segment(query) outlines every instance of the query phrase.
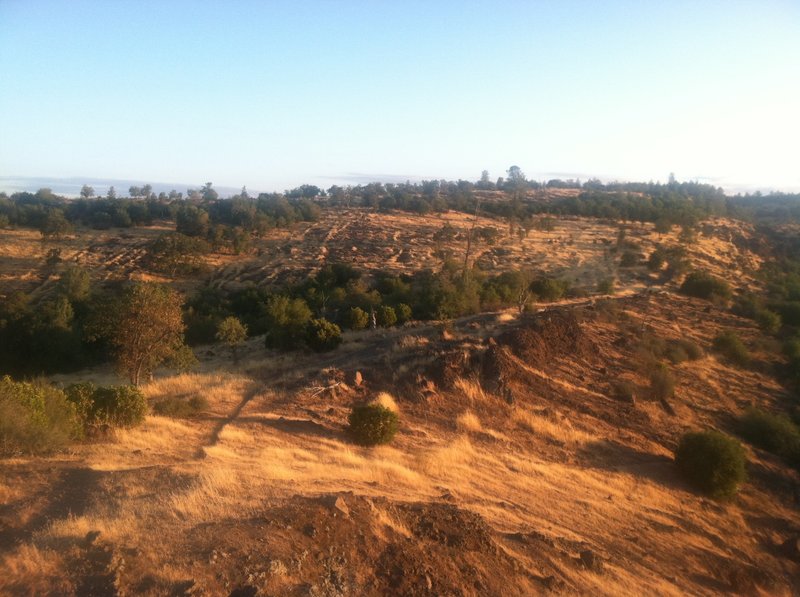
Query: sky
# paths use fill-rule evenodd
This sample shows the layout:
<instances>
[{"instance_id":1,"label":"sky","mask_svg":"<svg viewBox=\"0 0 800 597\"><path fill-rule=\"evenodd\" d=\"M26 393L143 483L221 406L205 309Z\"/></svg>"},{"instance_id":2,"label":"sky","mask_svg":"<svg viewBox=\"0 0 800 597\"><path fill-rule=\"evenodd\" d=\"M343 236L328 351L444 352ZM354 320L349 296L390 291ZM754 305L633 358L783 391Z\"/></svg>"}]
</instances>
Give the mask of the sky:
<instances>
[{"instance_id":1,"label":"sky","mask_svg":"<svg viewBox=\"0 0 800 597\"><path fill-rule=\"evenodd\" d=\"M699 180L736 192L759 190L800 191L800 1L590 0L516 1L362 1L0 0L0 190L16 190L44 179L94 182L98 193L114 180L192 187L211 180L217 188L280 191L306 183L321 186L443 178L477 180L485 168L494 179L516 164L532 179L665 180L672 171L679 180Z\"/></svg>"}]
</instances>

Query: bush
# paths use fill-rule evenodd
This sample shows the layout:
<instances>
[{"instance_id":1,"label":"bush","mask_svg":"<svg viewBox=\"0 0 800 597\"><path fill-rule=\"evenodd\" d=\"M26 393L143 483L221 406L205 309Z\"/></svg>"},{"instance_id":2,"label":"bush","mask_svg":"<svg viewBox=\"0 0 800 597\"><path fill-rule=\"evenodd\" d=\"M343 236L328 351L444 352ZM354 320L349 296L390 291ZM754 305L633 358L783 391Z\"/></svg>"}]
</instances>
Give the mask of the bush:
<instances>
[{"instance_id":1,"label":"bush","mask_svg":"<svg viewBox=\"0 0 800 597\"><path fill-rule=\"evenodd\" d=\"M307 327L313 315L306 302L300 298L291 298L279 295L271 297L267 300L266 313L266 324L267 332L265 338L265 347L270 348L275 348L287 350L300 347L305 332L307 337Z\"/></svg>"},{"instance_id":2,"label":"bush","mask_svg":"<svg viewBox=\"0 0 800 597\"><path fill-rule=\"evenodd\" d=\"M703 358L704 353L701 347L697 344L689 340L679 340L675 342L686 354L690 360L694 361Z\"/></svg>"},{"instance_id":3,"label":"bush","mask_svg":"<svg viewBox=\"0 0 800 597\"><path fill-rule=\"evenodd\" d=\"M397 323L397 316L394 308L389 306L381 305L377 310L376 316L377 324L383 327L391 327Z\"/></svg>"},{"instance_id":4,"label":"bush","mask_svg":"<svg viewBox=\"0 0 800 597\"><path fill-rule=\"evenodd\" d=\"M48 385L35 383L15 382L8 377L3 377L0 381L0 456L9 456L17 454L40 454L52 452L63 448L72 440L82 437L82 427L76 410L61 391Z\"/></svg>"},{"instance_id":5,"label":"bush","mask_svg":"<svg viewBox=\"0 0 800 597\"><path fill-rule=\"evenodd\" d=\"M602 280L598 282L597 287L597 293L609 295L614 294L615 290L615 282L613 278L608 278Z\"/></svg>"},{"instance_id":6,"label":"bush","mask_svg":"<svg viewBox=\"0 0 800 597\"><path fill-rule=\"evenodd\" d=\"M530 288L531 292L537 297L539 301L546 302L551 302L556 301L563 297L569 289L569 282L550 278L540 278L531 283Z\"/></svg>"},{"instance_id":7,"label":"bush","mask_svg":"<svg viewBox=\"0 0 800 597\"><path fill-rule=\"evenodd\" d=\"M781 457L796 467L800 467L800 430L788 417L780 415L773 415L754 408L749 410L739 419L738 430L741 436L752 444L777 455Z\"/></svg>"},{"instance_id":8,"label":"bush","mask_svg":"<svg viewBox=\"0 0 800 597\"><path fill-rule=\"evenodd\" d=\"M139 389L134 386L122 386L96 387L91 382L70 385L66 390L67 399L72 403L86 426L105 424L115 427L133 427L143 422L148 409L147 400Z\"/></svg>"},{"instance_id":9,"label":"bush","mask_svg":"<svg viewBox=\"0 0 800 597\"><path fill-rule=\"evenodd\" d=\"M332 350L339 346L342 341L341 330L339 326L323 318L311 320L307 326L306 335L306 344L313 350L317 352L323 352Z\"/></svg>"},{"instance_id":10,"label":"bush","mask_svg":"<svg viewBox=\"0 0 800 597\"><path fill-rule=\"evenodd\" d=\"M664 365L656 368L650 376L650 391L651 395L654 399L663 400L670 398L674 395L675 386L675 382L674 378L668 369Z\"/></svg>"},{"instance_id":11,"label":"bush","mask_svg":"<svg viewBox=\"0 0 800 597\"><path fill-rule=\"evenodd\" d=\"M622 255L620 259L620 266L625 268L637 266L639 263L641 258L640 254L635 251L626 250Z\"/></svg>"},{"instance_id":12,"label":"bush","mask_svg":"<svg viewBox=\"0 0 800 597\"><path fill-rule=\"evenodd\" d=\"M755 315L755 321L763 332L770 334L776 333L780 330L782 323L780 315L767 309L758 309Z\"/></svg>"},{"instance_id":13,"label":"bush","mask_svg":"<svg viewBox=\"0 0 800 597\"><path fill-rule=\"evenodd\" d=\"M744 451L740 443L734 439L715 431L690 432L683 436L675 454L675 463L682 476L693 486L715 498L721 498L733 496L746 477L746 460Z\"/></svg>"},{"instance_id":14,"label":"bush","mask_svg":"<svg viewBox=\"0 0 800 597\"><path fill-rule=\"evenodd\" d=\"M711 275L706 272L696 271L688 274L680 288L680 292L688 296L705 299L714 302L722 302L731 298L731 290L729 286L726 282Z\"/></svg>"},{"instance_id":15,"label":"bush","mask_svg":"<svg viewBox=\"0 0 800 597\"><path fill-rule=\"evenodd\" d=\"M345 326L353 330L358 330L365 329L369 323L369 313L358 307L352 307L347 313L345 317Z\"/></svg>"},{"instance_id":16,"label":"bush","mask_svg":"<svg viewBox=\"0 0 800 597\"><path fill-rule=\"evenodd\" d=\"M154 404L153 409L154 413L163 416L175 418L189 418L197 415L207 409L209 404L207 398L200 396L195 396L187 401L176 397L168 397Z\"/></svg>"},{"instance_id":17,"label":"bush","mask_svg":"<svg viewBox=\"0 0 800 597\"><path fill-rule=\"evenodd\" d=\"M412 310L410 306L404 303L400 303L395 307L395 311L397 316L397 323L402 324L406 322L411 320L412 316Z\"/></svg>"},{"instance_id":18,"label":"bush","mask_svg":"<svg viewBox=\"0 0 800 597\"><path fill-rule=\"evenodd\" d=\"M744 367L750 363L751 359L749 352L746 347L737 334L731 331L727 331L718 335L713 342L713 348L729 361L737 366Z\"/></svg>"},{"instance_id":19,"label":"bush","mask_svg":"<svg viewBox=\"0 0 800 597\"><path fill-rule=\"evenodd\" d=\"M354 406L349 417L349 433L356 443L366 446L371 446L388 443L392 440L398 429L399 421L397 414L385 407L378 404Z\"/></svg>"}]
</instances>

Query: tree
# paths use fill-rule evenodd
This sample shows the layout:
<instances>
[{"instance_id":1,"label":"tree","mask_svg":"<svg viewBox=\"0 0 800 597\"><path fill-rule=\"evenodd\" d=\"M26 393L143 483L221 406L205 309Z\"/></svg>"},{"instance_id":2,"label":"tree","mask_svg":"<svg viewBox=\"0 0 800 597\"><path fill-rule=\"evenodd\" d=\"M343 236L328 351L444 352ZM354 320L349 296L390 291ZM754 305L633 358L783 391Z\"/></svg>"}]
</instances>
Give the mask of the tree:
<instances>
[{"instance_id":1,"label":"tree","mask_svg":"<svg viewBox=\"0 0 800 597\"><path fill-rule=\"evenodd\" d=\"M178 359L186 348L183 337L185 327L182 316L182 298L177 292L166 286L154 283L138 283L128 288L101 316L102 331L110 341L118 369L129 378L132 384L137 386L159 366L169 359Z\"/></svg>"},{"instance_id":2,"label":"tree","mask_svg":"<svg viewBox=\"0 0 800 597\"><path fill-rule=\"evenodd\" d=\"M80 192L80 196L85 199L92 198L95 194L94 187L84 184Z\"/></svg>"},{"instance_id":3,"label":"tree","mask_svg":"<svg viewBox=\"0 0 800 597\"><path fill-rule=\"evenodd\" d=\"M247 339L247 326L241 323L239 319L230 315L220 322L215 338L219 341L225 343L230 350L234 363L238 362L237 348Z\"/></svg>"},{"instance_id":4,"label":"tree","mask_svg":"<svg viewBox=\"0 0 800 597\"><path fill-rule=\"evenodd\" d=\"M66 218L62 210L58 209L52 209L47 214L40 230L42 236L45 240L50 239L57 239L72 231L72 226Z\"/></svg>"},{"instance_id":5,"label":"tree","mask_svg":"<svg viewBox=\"0 0 800 597\"><path fill-rule=\"evenodd\" d=\"M116 196L116 191L114 186L110 186L107 193L107 198L111 200L116 199L117 195Z\"/></svg>"},{"instance_id":6,"label":"tree","mask_svg":"<svg viewBox=\"0 0 800 597\"><path fill-rule=\"evenodd\" d=\"M129 187L129 194L132 198L136 198L140 196L141 196L142 192L141 188L137 186L133 186Z\"/></svg>"},{"instance_id":7,"label":"tree","mask_svg":"<svg viewBox=\"0 0 800 597\"><path fill-rule=\"evenodd\" d=\"M77 302L86 300L90 293L90 277L88 271L81 267L76 265L67 268L61 275L58 286L61 293L71 302Z\"/></svg>"},{"instance_id":8,"label":"tree","mask_svg":"<svg viewBox=\"0 0 800 597\"><path fill-rule=\"evenodd\" d=\"M213 189L213 182L207 182L203 187L200 192L202 194L202 198L206 201L213 201L217 199L218 195L217 191Z\"/></svg>"}]
</instances>

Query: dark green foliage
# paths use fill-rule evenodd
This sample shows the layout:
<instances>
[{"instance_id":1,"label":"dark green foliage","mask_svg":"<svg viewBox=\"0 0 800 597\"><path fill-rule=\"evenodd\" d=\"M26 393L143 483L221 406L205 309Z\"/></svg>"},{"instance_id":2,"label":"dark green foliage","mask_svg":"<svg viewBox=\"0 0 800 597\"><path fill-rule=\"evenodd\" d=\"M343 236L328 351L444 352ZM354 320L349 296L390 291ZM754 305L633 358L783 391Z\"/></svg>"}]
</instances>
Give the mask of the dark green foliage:
<instances>
[{"instance_id":1,"label":"dark green foliage","mask_svg":"<svg viewBox=\"0 0 800 597\"><path fill-rule=\"evenodd\" d=\"M755 322L759 325L760 329L766 333L771 334L777 333L781 327L781 318L779 314L767 309L759 309L755 315Z\"/></svg>"},{"instance_id":2,"label":"dark green foliage","mask_svg":"<svg viewBox=\"0 0 800 597\"><path fill-rule=\"evenodd\" d=\"M77 411L61 391L48 385L39 383L17 382L6 376L0 379L0 456L10 456L20 454L44 454L62 449L71 441L82 437L82 427Z\"/></svg>"},{"instance_id":3,"label":"dark green foliage","mask_svg":"<svg viewBox=\"0 0 800 597\"><path fill-rule=\"evenodd\" d=\"M531 283L530 290L540 302L552 302L561 299L567 292L570 286L568 281L551 278L538 278Z\"/></svg>"},{"instance_id":4,"label":"dark green foliage","mask_svg":"<svg viewBox=\"0 0 800 597\"><path fill-rule=\"evenodd\" d=\"M647 264L648 269L655 272L661 270L663 266L666 261L666 257L663 251L659 249L655 249L650 255L648 259Z\"/></svg>"},{"instance_id":5,"label":"dark green foliage","mask_svg":"<svg viewBox=\"0 0 800 597\"><path fill-rule=\"evenodd\" d=\"M358 330L365 329L369 324L369 313L358 307L352 307L346 313L344 325L348 328L354 330Z\"/></svg>"},{"instance_id":6,"label":"dark green foliage","mask_svg":"<svg viewBox=\"0 0 800 597\"><path fill-rule=\"evenodd\" d=\"M800 468L800 430L792 420L782 415L774 415L751 407L740 419L738 425L738 431L743 438L754 445L779 456L796 468Z\"/></svg>"},{"instance_id":7,"label":"dark green foliage","mask_svg":"<svg viewBox=\"0 0 800 597\"><path fill-rule=\"evenodd\" d=\"M402 324L406 322L411 320L412 316L412 310L410 306L404 303L400 303L395 307L395 311L397 316L397 324Z\"/></svg>"},{"instance_id":8,"label":"dark green foliage","mask_svg":"<svg viewBox=\"0 0 800 597\"><path fill-rule=\"evenodd\" d=\"M705 299L714 302L723 302L727 300L731 297L731 291L729 285L724 281L702 271L695 271L687 275L680 288L680 292L688 296Z\"/></svg>"},{"instance_id":9,"label":"dark green foliage","mask_svg":"<svg viewBox=\"0 0 800 597\"><path fill-rule=\"evenodd\" d=\"M612 393L614 397L622 401L631 403L634 402L636 395L636 387L632 382L625 380L619 381L613 384L612 389Z\"/></svg>"},{"instance_id":10,"label":"dark green foliage","mask_svg":"<svg viewBox=\"0 0 800 597\"><path fill-rule=\"evenodd\" d=\"M376 315L377 323L382 327L393 327L397 322L397 316L394 308L386 305L382 305L378 307Z\"/></svg>"},{"instance_id":11,"label":"dark green foliage","mask_svg":"<svg viewBox=\"0 0 800 597\"><path fill-rule=\"evenodd\" d=\"M338 325L334 324L323 318L318 319L312 319L308 324L306 330L306 344L313 350L317 352L324 352L332 350L339 346L342 341L341 331Z\"/></svg>"},{"instance_id":12,"label":"dark green foliage","mask_svg":"<svg viewBox=\"0 0 800 597\"><path fill-rule=\"evenodd\" d=\"M737 334L731 331L726 331L716 336L713 342L713 348L730 362L741 367L745 367L750 364L751 358L748 350Z\"/></svg>"},{"instance_id":13,"label":"dark green foliage","mask_svg":"<svg viewBox=\"0 0 800 597\"><path fill-rule=\"evenodd\" d=\"M173 418L190 418L196 416L206 410L209 404L207 399L201 396L196 396L187 400L176 397L170 397L160 400L153 405L153 410L155 414Z\"/></svg>"},{"instance_id":14,"label":"dark green foliage","mask_svg":"<svg viewBox=\"0 0 800 597\"><path fill-rule=\"evenodd\" d=\"M349 417L349 433L356 443L366 446L371 446L389 443L397 432L399 425L398 416L391 410L381 405L375 404L359 405L353 408Z\"/></svg>"},{"instance_id":15,"label":"dark green foliage","mask_svg":"<svg viewBox=\"0 0 800 597\"><path fill-rule=\"evenodd\" d=\"M203 256L210 252L210 248L204 240L179 233L167 233L161 235L147 247L149 265L153 270L164 273L170 276L183 275L190 275L203 269Z\"/></svg>"},{"instance_id":16,"label":"dark green foliage","mask_svg":"<svg viewBox=\"0 0 800 597\"><path fill-rule=\"evenodd\" d=\"M597 292L601 294L614 294L615 290L615 282L613 278L605 278L607 279L600 280L597 285Z\"/></svg>"},{"instance_id":17,"label":"dark green foliage","mask_svg":"<svg viewBox=\"0 0 800 597\"><path fill-rule=\"evenodd\" d=\"M675 462L679 471L688 482L698 489L715 498L725 498L735 494L739 486L746 478L746 461L744 449L736 440L717 431L689 432L683 436L675 454Z\"/></svg>"},{"instance_id":18,"label":"dark green foliage","mask_svg":"<svg viewBox=\"0 0 800 597\"><path fill-rule=\"evenodd\" d=\"M67 398L81 415L86 425L91 426L105 424L115 427L133 427L143 422L148 409L147 400L139 389L134 386L120 386L96 387L90 383L82 383L69 386L66 390Z\"/></svg>"},{"instance_id":19,"label":"dark green foliage","mask_svg":"<svg viewBox=\"0 0 800 597\"><path fill-rule=\"evenodd\" d=\"M625 268L637 266L640 262L641 256L637 251L626 250L622 255L620 259L620 266Z\"/></svg>"},{"instance_id":20,"label":"dark green foliage","mask_svg":"<svg viewBox=\"0 0 800 597\"><path fill-rule=\"evenodd\" d=\"M266 305L266 325L267 331L265 339L266 348L275 348L287 350L297 348L301 346L306 335L307 325L312 317L311 311L303 299L279 295L268 298Z\"/></svg>"}]
</instances>

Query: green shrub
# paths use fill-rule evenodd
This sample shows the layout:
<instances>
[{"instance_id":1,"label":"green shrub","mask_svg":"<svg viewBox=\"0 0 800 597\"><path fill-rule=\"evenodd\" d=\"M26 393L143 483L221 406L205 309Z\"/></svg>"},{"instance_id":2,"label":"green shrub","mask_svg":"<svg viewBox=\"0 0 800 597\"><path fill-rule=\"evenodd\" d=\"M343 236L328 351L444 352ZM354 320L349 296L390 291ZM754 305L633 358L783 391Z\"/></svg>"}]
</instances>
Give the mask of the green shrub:
<instances>
[{"instance_id":1,"label":"green shrub","mask_svg":"<svg viewBox=\"0 0 800 597\"><path fill-rule=\"evenodd\" d=\"M531 283L530 288L531 292L537 297L539 301L546 302L552 302L561 299L567 292L570 286L568 281L549 278L539 278Z\"/></svg>"},{"instance_id":2,"label":"green shrub","mask_svg":"<svg viewBox=\"0 0 800 597\"><path fill-rule=\"evenodd\" d=\"M716 431L690 432L683 436L675 454L675 463L682 476L693 486L715 498L731 497L746 478L746 460L744 450L738 441Z\"/></svg>"},{"instance_id":3,"label":"green shrub","mask_svg":"<svg viewBox=\"0 0 800 597\"><path fill-rule=\"evenodd\" d=\"M142 423L147 410L147 401L139 389L134 386L123 386L97 387L89 381L68 386L65 391L67 399L74 407L84 425L88 427L96 425L105 424L117 427L131 427Z\"/></svg>"},{"instance_id":4,"label":"green shrub","mask_svg":"<svg viewBox=\"0 0 800 597\"><path fill-rule=\"evenodd\" d=\"M608 294L606 295L614 294L615 290L615 282L613 278L605 278L607 279L600 280L597 285L597 292L601 294Z\"/></svg>"},{"instance_id":5,"label":"green shrub","mask_svg":"<svg viewBox=\"0 0 800 597\"><path fill-rule=\"evenodd\" d=\"M358 307L353 307L346 313L344 325L348 328L354 330L358 330L365 329L369 323L369 313Z\"/></svg>"},{"instance_id":6,"label":"green shrub","mask_svg":"<svg viewBox=\"0 0 800 597\"><path fill-rule=\"evenodd\" d=\"M397 316L394 308L384 305L378 307L376 315L377 324L383 327L391 327L397 323Z\"/></svg>"},{"instance_id":7,"label":"green shrub","mask_svg":"<svg viewBox=\"0 0 800 597\"><path fill-rule=\"evenodd\" d=\"M647 264L648 269L655 272L661 270L666 260L664 253L661 249L655 249L650 255L648 259Z\"/></svg>"},{"instance_id":8,"label":"green shrub","mask_svg":"<svg viewBox=\"0 0 800 597\"><path fill-rule=\"evenodd\" d=\"M209 404L207 398L200 396L195 396L188 400L175 397L169 397L156 402L153 407L153 412L159 415L175 418L190 418L199 414L207 409Z\"/></svg>"},{"instance_id":9,"label":"green shrub","mask_svg":"<svg viewBox=\"0 0 800 597\"><path fill-rule=\"evenodd\" d=\"M713 348L729 361L737 366L744 367L750 364L751 358L749 352L744 344L735 332L727 331L718 335L713 342Z\"/></svg>"},{"instance_id":10,"label":"green shrub","mask_svg":"<svg viewBox=\"0 0 800 597\"><path fill-rule=\"evenodd\" d=\"M402 324L406 322L411 320L412 316L412 310L410 306L404 303L400 303L395 307L395 311L397 316L397 323Z\"/></svg>"},{"instance_id":11,"label":"green shrub","mask_svg":"<svg viewBox=\"0 0 800 597\"><path fill-rule=\"evenodd\" d=\"M22 382L15 382L6 376L0 379L0 456L8 456L18 454L40 454L52 452L63 448L72 440L82 437L82 427L76 409L66 398L63 392L46 384Z\"/></svg>"},{"instance_id":12,"label":"green shrub","mask_svg":"<svg viewBox=\"0 0 800 597\"><path fill-rule=\"evenodd\" d=\"M752 444L777 455L783 458L795 467L800 466L800 430L787 416L775 415L753 408L748 410L740 419L738 425L738 430L741 436Z\"/></svg>"},{"instance_id":13,"label":"green shrub","mask_svg":"<svg viewBox=\"0 0 800 597\"><path fill-rule=\"evenodd\" d=\"M323 318L318 319L312 319L309 323L306 330L306 344L313 350L317 352L323 352L332 350L339 346L342 341L341 330L339 326Z\"/></svg>"},{"instance_id":14,"label":"green shrub","mask_svg":"<svg viewBox=\"0 0 800 597\"><path fill-rule=\"evenodd\" d=\"M771 334L778 332L780 330L782 323L780 315L767 309L758 309L755 315L755 322L759 325L760 329L766 333Z\"/></svg>"},{"instance_id":15,"label":"green shrub","mask_svg":"<svg viewBox=\"0 0 800 597\"><path fill-rule=\"evenodd\" d=\"M620 266L625 268L637 266L639 264L641 257L639 253L635 251L627 250L621 255L620 261Z\"/></svg>"},{"instance_id":16,"label":"green shrub","mask_svg":"<svg viewBox=\"0 0 800 597\"><path fill-rule=\"evenodd\" d=\"M278 295L267 298L266 309L266 326L265 347L287 350L298 348L301 344L305 333L307 337L307 325L312 317L311 310L303 299Z\"/></svg>"},{"instance_id":17,"label":"green shrub","mask_svg":"<svg viewBox=\"0 0 800 597\"><path fill-rule=\"evenodd\" d=\"M688 296L705 299L714 302L722 302L731 298L731 290L728 284L724 281L702 271L696 271L688 274L685 279L680 288L680 292Z\"/></svg>"},{"instance_id":18,"label":"green shrub","mask_svg":"<svg viewBox=\"0 0 800 597\"><path fill-rule=\"evenodd\" d=\"M349 433L356 443L366 446L372 446L380 444L385 444L391 441L398 430L399 422L398 416L391 410L379 404L356 405L349 416Z\"/></svg>"}]
</instances>

